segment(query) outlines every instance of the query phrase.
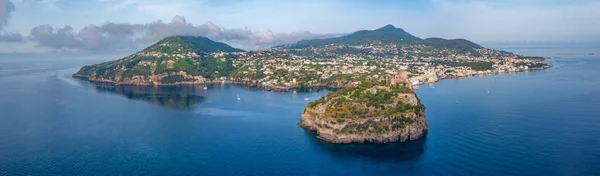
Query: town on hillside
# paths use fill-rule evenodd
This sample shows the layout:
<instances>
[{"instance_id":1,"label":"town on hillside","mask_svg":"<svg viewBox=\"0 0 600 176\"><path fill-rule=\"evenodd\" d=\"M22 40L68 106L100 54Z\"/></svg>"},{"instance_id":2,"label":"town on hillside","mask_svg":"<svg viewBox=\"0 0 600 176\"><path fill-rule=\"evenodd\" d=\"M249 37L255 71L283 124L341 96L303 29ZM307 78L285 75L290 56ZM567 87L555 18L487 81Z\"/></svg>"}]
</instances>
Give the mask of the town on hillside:
<instances>
[{"instance_id":1,"label":"town on hillside","mask_svg":"<svg viewBox=\"0 0 600 176\"><path fill-rule=\"evenodd\" d=\"M407 71L407 77L412 85L417 85L425 83L432 83L445 78L453 78L477 75L495 74L526 71L546 68L550 66L538 59L531 59L490 49L480 49L481 56L473 56L446 49L438 49L422 45L388 45L375 42L369 45L330 45L325 47L315 48L290 49L286 48L275 48L263 51L230 53L213 53L214 57L222 57L232 54L239 58L232 61L237 70L232 73L229 79L233 81L254 81L258 86L275 88L312 87L344 87L349 84L367 80L375 80L384 81L388 75L392 75L400 71Z\"/></svg>"},{"instance_id":2,"label":"town on hillside","mask_svg":"<svg viewBox=\"0 0 600 176\"><path fill-rule=\"evenodd\" d=\"M73 76L86 78L92 81L122 84L154 85L199 84L214 82L225 82L251 85L268 90L284 91L302 87L316 87L341 88L367 81L385 82L387 77L402 71L406 71L408 80L412 86L427 83L432 83L445 78L455 78L468 76L517 72L548 68L542 57L526 57L509 52L486 48L464 39L455 39L449 40L437 38L420 39L398 28L389 25L373 31L359 31L352 34L336 38L302 41L295 44L284 45L264 50L246 51L234 48L224 43L216 42L204 37L180 36L167 37L156 44L123 59L84 67Z\"/></svg>"}]
</instances>

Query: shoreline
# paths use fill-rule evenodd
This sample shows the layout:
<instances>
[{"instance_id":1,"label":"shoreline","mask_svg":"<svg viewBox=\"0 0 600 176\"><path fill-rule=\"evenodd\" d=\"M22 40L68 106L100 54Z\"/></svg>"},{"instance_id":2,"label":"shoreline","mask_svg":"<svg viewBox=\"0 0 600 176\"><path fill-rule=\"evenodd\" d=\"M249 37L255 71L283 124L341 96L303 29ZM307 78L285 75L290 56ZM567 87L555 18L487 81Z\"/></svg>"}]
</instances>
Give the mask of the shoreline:
<instances>
[{"instance_id":1,"label":"shoreline","mask_svg":"<svg viewBox=\"0 0 600 176\"><path fill-rule=\"evenodd\" d=\"M246 86L259 90L277 92L290 92L305 89L311 89L309 92L314 89L323 90L321 89L337 90L342 89L348 86L338 86L340 87L318 85L314 86L292 87L270 86L261 85L257 83L251 83L254 81L210 81L202 83L192 82L180 82L172 84L129 84L117 83L111 80L97 79L90 79L88 76L76 74L71 75L74 78L80 79L88 81L92 83L98 83L111 84L116 86L120 85L129 86L145 86L164 87L175 86L198 85L205 85L222 83L226 84ZM516 73L521 73L525 72L546 70L547 69L552 68L552 64L547 67L541 68L535 68L527 70L502 72L492 71L489 70L485 72L490 72L492 73L477 74L477 73L460 76L452 75L454 76L447 76L439 78L433 82L421 81L417 84L413 84L412 86L420 86L426 84L434 84L440 81L447 79L456 79L472 77L481 76L501 75L505 74Z\"/></svg>"},{"instance_id":2,"label":"shoreline","mask_svg":"<svg viewBox=\"0 0 600 176\"><path fill-rule=\"evenodd\" d=\"M517 71L500 72L496 72L492 71L491 73L477 74L478 73L464 75L462 76L447 76L439 78L435 81L433 82L423 81L422 83L420 80L418 84L414 84L411 86L419 86L427 84L434 84L440 81L448 79L455 79L466 78L483 76L502 75L504 75L514 73L519 73L532 72L545 70L553 67L550 64L548 67L540 68L535 68L527 70Z\"/></svg>"},{"instance_id":3,"label":"shoreline","mask_svg":"<svg viewBox=\"0 0 600 176\"><path fill-rule=\"evenodd\" d=\"M108 84L116 86L137 86L160 87L166 87L189 86L197 86L215 84L226 84L243 86L247 86L252 88L256 88L257 90L277 92L290 92L294 91L308 89L310 93L314 89L321 90L325 89L330 90L338 90L346 87L321 86L315 86L293 87L277 87L265 86L254 83L243 82L233 81L209 81L204 83L182 82L177 83L173 84L130 84L116 83L111 80L95 79L91 79L87 76L77 75L73 74L72 77L78 79L92 83L99 84Z\"/></svg>"}]
</instances>

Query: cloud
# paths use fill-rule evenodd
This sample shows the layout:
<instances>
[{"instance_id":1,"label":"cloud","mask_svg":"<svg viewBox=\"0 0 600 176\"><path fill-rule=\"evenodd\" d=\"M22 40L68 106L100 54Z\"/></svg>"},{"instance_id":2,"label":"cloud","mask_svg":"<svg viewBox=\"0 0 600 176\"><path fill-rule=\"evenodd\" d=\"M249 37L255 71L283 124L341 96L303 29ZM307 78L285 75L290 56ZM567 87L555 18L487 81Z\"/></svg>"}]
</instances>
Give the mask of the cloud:
<instances>
[{"instance_id":1,"label":"cloud","mask_svg":"<svg viewBox=\"0 0 600 176\"><path fill-rule=\"evenodd\" d=\"M79 48L83 46L81 42L72 31L72 27L68 26L58 28L55 32L54 28L48 25L39 25L41 26L34 27L31 32L30 37L33 40L38 41L41 46L46 46L54 49L67 48Z\"/></svg>"},{"instance_id":2,"label":"cloud","mask_svg":"<svg viewBox=\"0 0 600 176\"><path fill-rule=\"evenodd\" d=\"M21 42L23 40L23 36L21 34L17 33L0 33L0 42Z\"/></svg>"},{"instance_id":3,"label":"cloud","mask_svg":"<svg viewBox=\"0 0 600 176\"><path fill-rule=\"evenodd\" d=\"M197 26L187 22L183 16L176 16L168 23L159 20L148 24L139 24L117 23L109 22L99 26L91 24L83 28L77 32L74 32L72 27L68 26L56 29L48 25L39 25L31 30L29 39L36 42L41 46L56 49L72 49L94 51L120 50L127 49L134 50L151 44L169 36L180 35L203 36L219 41L225 42L233 46L248 49L263 49L278 45L293 43L301 40L328 37L333 36L338 34L314 34L309 32L279 33L274 33L271 31L253 31L247 28L231 29L224 29L210 22L205 23Z\"/></svg>"},{"instance_id":4,"label":"cloud","mask_svg":"<svg viewBox=\"0 0 600 176\"><path fill-rule=\"evenodd\" d=\"M133 41L132 37L134 33L128 24L123 24L107 23L101 26L88 25L76 33L74 32L72 27L68 26L56 29L48 25L40 25L32 29L30 35L29 39L38 43L37 45L54 49L70 49L96 51L116 50L127 49L134 49L137 44Z\"/></svg>"},{"instance_id":5,"label":"cloud","mask_svg":"<svg viewBox=\"0 0 600 176\"><path fill-rule=\"evenodd\" d=\"M15 7L13 3L9 0L0 0L0 30L7 24L11 14L15 9Z\"/></svg>"}]
</instances>

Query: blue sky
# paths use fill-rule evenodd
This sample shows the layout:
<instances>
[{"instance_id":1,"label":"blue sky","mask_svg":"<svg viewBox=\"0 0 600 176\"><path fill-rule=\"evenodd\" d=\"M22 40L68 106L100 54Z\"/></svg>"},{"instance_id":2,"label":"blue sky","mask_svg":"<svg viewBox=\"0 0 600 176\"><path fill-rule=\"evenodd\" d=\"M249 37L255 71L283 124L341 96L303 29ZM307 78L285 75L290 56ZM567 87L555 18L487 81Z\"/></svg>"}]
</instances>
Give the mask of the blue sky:
<instances>
[{"instance_id":1,"label":"blue sky","mask_svg":"<svg viewBox=\"0 0 600 176\"><path fill-rule=\"evenodd\" d=\"M305 39L329 37L364 29L374 29L390 23L420 37L464 38L477 42L587 42L600 40L600 1L592 0L387 0L214 0L0 0L0 19L7 22L0 24L0 47L4 47L0 52L15 50L25 52L31 50L41 51L60 50L99 50L114 49L113 43L123 43L122 38L129 38L141 47L163 36L182 34L203 35L247 49L258 49ZM115 34L116 26L106 26L107 23L121 24L117 29L128 34ZM176 15L177 22L172 21ZM17 35L23 36L19 41Z\"/></svg>"}]
</instances>

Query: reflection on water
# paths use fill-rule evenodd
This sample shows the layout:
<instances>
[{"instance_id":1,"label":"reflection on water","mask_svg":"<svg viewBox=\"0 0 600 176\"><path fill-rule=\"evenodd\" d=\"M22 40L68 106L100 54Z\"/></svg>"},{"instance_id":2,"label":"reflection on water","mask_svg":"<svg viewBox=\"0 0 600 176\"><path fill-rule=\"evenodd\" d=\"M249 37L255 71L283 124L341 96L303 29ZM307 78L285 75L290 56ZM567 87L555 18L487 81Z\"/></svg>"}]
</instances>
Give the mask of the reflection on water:
<instances>
[{"instance_id":1,"label":"reflection on water","mask_svg":"<svg viewBox=\"0 0 600 176\"><path fill-rule=\"evenodd\" d=\"M368 159L374 162L399 163L404 162L414 162L420 160L424 152L426 140L426 135L418 140L413 141L378 144L371 143L355 144L333 144L322 141L316 138L316 133L312 132L306 131L309 143L318 148L322 149L326 153L333 155L335 158L348 159L359 157Z\"/></svg>"},{"instance_id":2,"label":"reflection on water","mask_svg":"<svg viewBox=\"0 0 600 176\"><path fill-rule=\"evenodd\" d=\"M96 83L95 84L91 84L97 91L117 94L130 99L143 101L154 105L177 110L190 110L192 106L201 102L205 99L201 94L202 94L204 86L195 85L183 86L143 86L121 85L116 85Z\"/></svg>"}]
</instances>

